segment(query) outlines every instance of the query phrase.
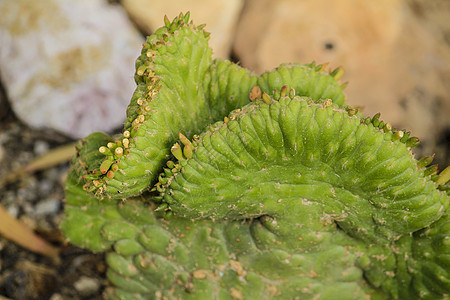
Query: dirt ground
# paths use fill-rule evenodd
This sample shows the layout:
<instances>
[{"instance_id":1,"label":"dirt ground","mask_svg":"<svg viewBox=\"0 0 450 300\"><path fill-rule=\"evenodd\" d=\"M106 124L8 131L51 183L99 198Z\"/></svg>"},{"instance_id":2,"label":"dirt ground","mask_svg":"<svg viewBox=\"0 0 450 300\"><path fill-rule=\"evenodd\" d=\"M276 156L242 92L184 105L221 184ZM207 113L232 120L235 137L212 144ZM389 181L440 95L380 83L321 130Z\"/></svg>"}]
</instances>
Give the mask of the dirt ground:
<instances>
[{"instance_id":1,"label":"dirt ground","mask_svg":"<svg viewBox=\"0 0 450 300\"><path fill-rule=\"evenodd\" d=\"M47 241L62 249L59 262L27 250L0 236L0 299L50 299L54 300L71 299L101 299L101 294L108 285L104 275L106 268L102 254L94 254L88 251L66 244L58 226L63 215L63 182L69 167L68 162L64 164L22 177L16 181L1 187L0 202L8 212L26 224ZM50 131L39 131L31 129L21 123L14 115L6 104L2 102L0 121L0 177L4 177L9 172L25 164L33 158L56 146L70 142L70 139Z\"/></svg>"}]
</instances>

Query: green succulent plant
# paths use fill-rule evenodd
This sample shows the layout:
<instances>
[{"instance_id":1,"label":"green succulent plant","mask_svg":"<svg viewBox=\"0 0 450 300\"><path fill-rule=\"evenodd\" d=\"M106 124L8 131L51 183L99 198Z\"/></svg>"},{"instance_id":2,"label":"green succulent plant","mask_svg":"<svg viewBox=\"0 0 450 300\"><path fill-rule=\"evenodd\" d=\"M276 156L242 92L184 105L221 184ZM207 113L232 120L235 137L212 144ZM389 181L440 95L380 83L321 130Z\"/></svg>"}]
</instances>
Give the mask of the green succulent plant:
<instances>
[{"instance_id":1,"label":"green succulent plant","mask_svg":"<svg viewBox=\"0 0 450 300\"><path fill-rule=\"evenodd\" d=\"M115 137L100 133L93 133L78 143L76 156L66 182L66 206L62 229L71 243L97 252L106 251L107 277L116 287L113 297L123 299L335 299L337 294L342 299L445 299L450 293L449 168L437 175L437 166L426 167L432 162L432 156L416 160L410 150L420 142L406 131L394 129L377 115L365 118L357 109L346 104L339 79L343 69L326 72L324 64L285 64L259 77L231 62L212 58L208 43L209 34L189 20L189 14L181 14L171 22L165 18L165 25L148 38L136 63L136 90L129 105L123 133Z\"/></svg>"}]
</instances>

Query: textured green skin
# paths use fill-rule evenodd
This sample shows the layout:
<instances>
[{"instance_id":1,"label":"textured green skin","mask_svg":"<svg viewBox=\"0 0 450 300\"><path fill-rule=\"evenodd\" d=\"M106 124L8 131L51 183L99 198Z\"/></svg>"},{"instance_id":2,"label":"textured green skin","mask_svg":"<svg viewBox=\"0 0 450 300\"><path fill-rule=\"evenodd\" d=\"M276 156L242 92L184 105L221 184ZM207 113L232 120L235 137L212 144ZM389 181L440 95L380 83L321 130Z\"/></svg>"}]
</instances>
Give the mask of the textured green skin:
<instances>
[{"instance_id":1,"label":"textured green skin","mask_svg":"<svg viewBox=\"0 0 450 300\"><path fill-rule=\"evenodd\" d=\"M123 129L130 132L130 146L119 160L119 169L112 179L101 177L103 188L96 194L101 197L124 199L134 195L139 195L156 181L163 164L169 158L171 145L177 140L179 131L189 137L205 128L209 124L223 118L232 110L248 103L248 91L256 82L256 77L246 70L229 62L220 60L212 61L211 50L208 46L208 40L203 30L183 21L173 28L164 27L148 38L143 48L141 56L137 59L135 80L138 85L127 110L127 120ZM239 83L238 90L218 88L219 82ZM145 116L145 121L137 126L132 123L140 114ZM138 105L138 99L146 101L144 105ZM144 74L138 75L139 70Z\"/></svg>"},{"instance_id":2,"label":"textured green skin","mask_svg":"<svg viewBox=\"0 0 450 300\"><path fill-rule=\"evenodd\" d=\"M335 103L339 105L343 105L346 99L345 95L342 91L343 89L335 79L327 73L322 71L323 66L316 66L314 63L306 65L291 63L289 64L284 64L272 71L262 74L258 79L257 83L261 90L271 95L276 90L281 90L282 86L286 85L295 90L297 96L305 96L310 98L315 101L321 99L330 99Z\"/></svg>"},{"instance_id":3,"label":"textured green skin","mask_svg":"<svg viewBox=\"0 0 450 300\"><path fill-rule=\"evenodd\" d=\"M447 185L438 186L422 165L413 156L407 143L398 139L376 121L367 119L344 104L345 97L338 82L316 65L285 65L257 77L237 65L222 60L210 61L204 32L187 23L185 16L181 16L150 36L137 63L136 81L138 86L127 112L128 120L125 125L135 139L129 153L120 159L120 168L112 180L88 174L99 168L105 156L97 150L113 139L104 134L93 133L81 142L66 184L66 214L61 228L73 244L98 252L107 251L108 278L117 288L110 298L127 299L310 299L376 299L444 299L450 292L450 253ZM192 152L161 175L155 193L130 197L150 188L169 155L171 146L178 138L178 131L194 139ZM149 86L158 90L151 103L153 111L139 127L132 124L140 106L137 102ZM165 40L152 57L153 67L142 72L141 66L149 64L147 52L153 41ZM249 91L256 83L267 96L248 105ZM167 60L168 46L181 44L182 54ZM298 96L280 96L283 85L294 88ZM147 70L158 73L160 86L156 87ZM83 189L97 190L97 195L110 195L101 199ZM185 39L175 43L176 36L190 37L191 44ZM118 190L127 200L115 200ZM91 176L102 183L94 187ZM335 103L320 100L329 98ZM184 122L177 123L175 116Z\"/></svg>"}]
</instances>

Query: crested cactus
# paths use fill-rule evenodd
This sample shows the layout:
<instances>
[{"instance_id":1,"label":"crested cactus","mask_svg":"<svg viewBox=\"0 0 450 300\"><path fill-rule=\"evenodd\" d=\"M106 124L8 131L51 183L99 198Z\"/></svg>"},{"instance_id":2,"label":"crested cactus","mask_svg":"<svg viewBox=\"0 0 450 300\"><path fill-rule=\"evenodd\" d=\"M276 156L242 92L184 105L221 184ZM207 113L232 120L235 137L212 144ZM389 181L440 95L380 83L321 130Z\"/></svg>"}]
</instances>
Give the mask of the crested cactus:
<instances>
[{"instance_id":1,"label":"crested cactus","mask_svg":"<svg viewBox=\"0 0 450 300\"><path fill-rule=\"evenodd\" d=\"M449 193L449 169L438 175L430 157L416 160L410 150L418 144L418 139L380 119L380 114L365 118L358 109L345 104L344 85L339 84L342 68L326 73L324 65L288 64L258 76L228 61L213 60L207 44L208 34L189 20L189 14L181 14L149 37L136 64L136 90L129 105L123 133L115 137L95 132L78 143L78 152L66 182L66 215L62 224L63 232L73 244L99 252L105 250L109 279L116 287L113 299L333 299L337 294L342 299L444 299L450 294Z\"/></svg>"}]
</instances>

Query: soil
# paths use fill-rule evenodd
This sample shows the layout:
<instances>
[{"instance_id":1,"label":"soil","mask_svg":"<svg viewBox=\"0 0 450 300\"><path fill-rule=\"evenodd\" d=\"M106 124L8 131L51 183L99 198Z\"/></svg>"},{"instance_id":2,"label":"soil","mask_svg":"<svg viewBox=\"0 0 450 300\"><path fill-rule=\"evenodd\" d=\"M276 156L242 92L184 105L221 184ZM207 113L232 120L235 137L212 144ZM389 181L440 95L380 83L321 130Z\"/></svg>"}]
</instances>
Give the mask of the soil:
<instances>
[{"instance_id":1,"label":"soil","mask_svg":"<svg viewBox=\"0 0 450 300\"><path fill-rule=\"evenodd\" d=\"M75 247L66 243L59 226L63 213L63 201L64 197L63 182L69 168L69 162L32 174L28 174L15 181L0 187L0 203L12 215L27 225L48 242L61 249L60 260L56 261L50 258L29 251L0 236L0 300L7 299L49 299L53 300L74 299L102 299L102 293L109 287L105 275L106 267L103 254L94 254L89 251ZM57 146L72 142L70 139L50 130L37 131L29 128L21 123L11 111L6 102L3 94L0 98L0 125L0 179L12 171L24 165L32 159Z\"/></svg>"}]
</instances>

